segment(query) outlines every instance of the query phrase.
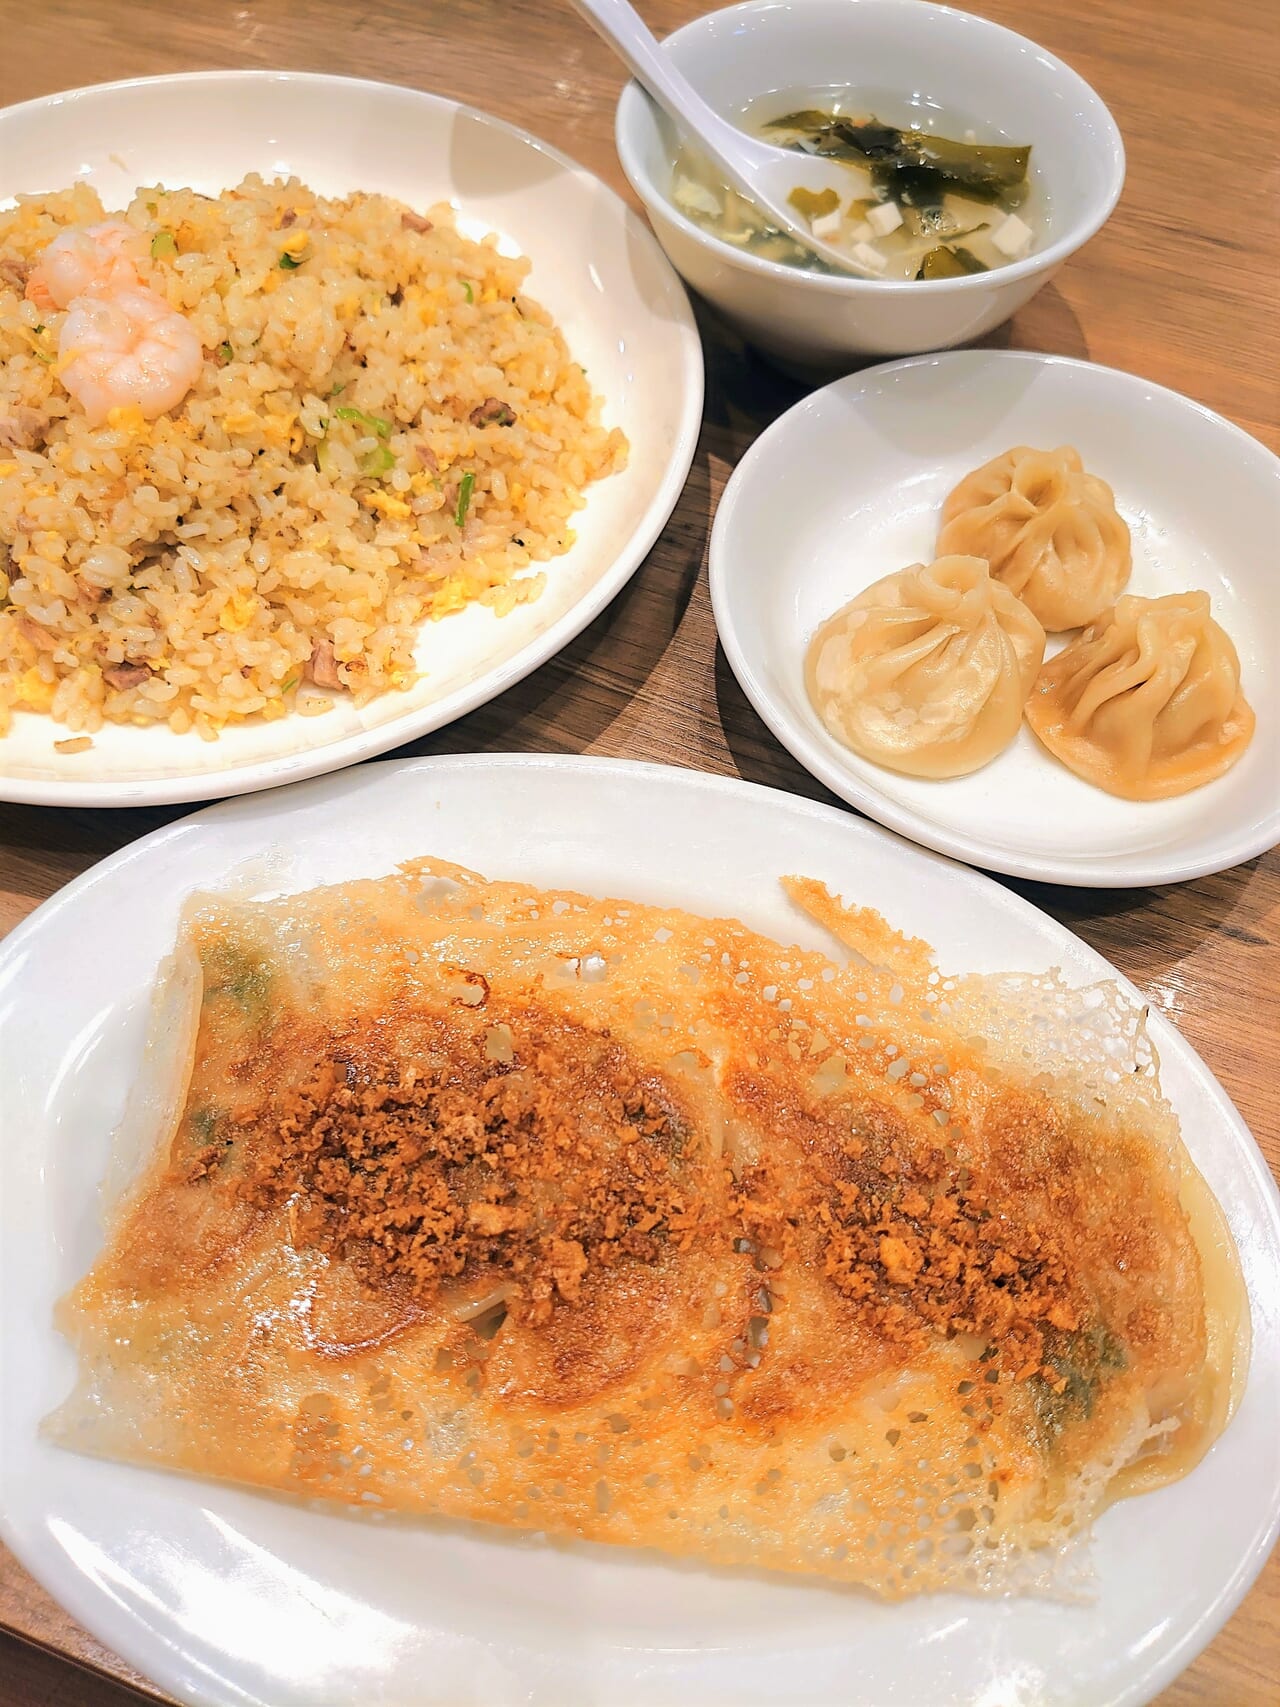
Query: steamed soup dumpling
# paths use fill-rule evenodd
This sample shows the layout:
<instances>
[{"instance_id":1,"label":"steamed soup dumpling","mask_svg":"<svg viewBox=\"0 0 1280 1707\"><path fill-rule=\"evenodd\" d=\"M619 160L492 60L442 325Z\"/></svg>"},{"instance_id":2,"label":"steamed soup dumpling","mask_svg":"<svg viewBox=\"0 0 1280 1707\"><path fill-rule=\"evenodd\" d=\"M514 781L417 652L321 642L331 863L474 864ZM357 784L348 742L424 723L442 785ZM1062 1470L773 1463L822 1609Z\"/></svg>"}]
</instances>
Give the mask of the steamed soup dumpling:
<instances>
[{"instance_id":1,"label":"steamed soup dumpling","mask_svg":"<svg viewBox=\"0 0 1280 1707\"><path fill-rule=\"evenodd\" d=\"M1041 625L1021 601L991 575L985 561L971 556L946 556L927 566L915 565L874 583L823 625L812 640L805 665L808 697L830 734L859 755L897 771L927 778L953 777L980 769L1013 740L1044 652L1045 636Z\"/></svg>"},{"instance_id":2,"label":"steamed soup dumpling","mask_svg":"<svg viewBox=\"0 0 1280 1707\"><path fill-rule=\"evenodd\" d=\"M1256 717L1241 693L1239 660L1231 639L1211 616L1208 594L1197 591L1152 599L1126 595L1042 668L1027 708L1027 720L1044 746L1079 776L1109 792L1132 800L1153 800L1183 794L1221 776L1241 757L1253 734Z\"/></svg>"},{"instance_id":3,"label":"steamed soup dumpling","mask_svg":"<svg viewBox=\"0 0 1280 1707\"><path fill-rule=\"evenodd\" d=\"M1079 454L1068 445L1047 452L1019 445L966 476L944 500L938 554L961 553L984 557L994 575L1020 597L1047 631L1068 630L1091 622L1114 603L1131 574L1130 532L1116 509L1112 491L1105 481L1084 471Z\"/></svg>"}]
</instances>

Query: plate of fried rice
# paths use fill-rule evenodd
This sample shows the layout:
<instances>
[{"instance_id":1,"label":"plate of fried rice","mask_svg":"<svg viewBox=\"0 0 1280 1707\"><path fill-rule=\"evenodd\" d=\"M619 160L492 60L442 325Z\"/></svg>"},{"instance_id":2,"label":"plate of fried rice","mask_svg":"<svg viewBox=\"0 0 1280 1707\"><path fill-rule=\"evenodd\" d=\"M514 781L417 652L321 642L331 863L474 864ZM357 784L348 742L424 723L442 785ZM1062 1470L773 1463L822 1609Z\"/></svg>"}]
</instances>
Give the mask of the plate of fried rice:
<instances>
[{"instance_id":1,"label":"plate of fried rice","mask_svg":"<svg viewBox=\"0 0 1280 1707\"><path fill-rule=\"evenodd\" d=\"M642 561L677 502L693 456L702 404L702 352L683 287L645 227L601 182L545 144L494 118L418 91L337 77L222 71L98 86L0 110L0 798L46 804L135 805L236 794L329 771L413 739L484 703L551 657L602 610Z\"/></svg>"}]
</instances>

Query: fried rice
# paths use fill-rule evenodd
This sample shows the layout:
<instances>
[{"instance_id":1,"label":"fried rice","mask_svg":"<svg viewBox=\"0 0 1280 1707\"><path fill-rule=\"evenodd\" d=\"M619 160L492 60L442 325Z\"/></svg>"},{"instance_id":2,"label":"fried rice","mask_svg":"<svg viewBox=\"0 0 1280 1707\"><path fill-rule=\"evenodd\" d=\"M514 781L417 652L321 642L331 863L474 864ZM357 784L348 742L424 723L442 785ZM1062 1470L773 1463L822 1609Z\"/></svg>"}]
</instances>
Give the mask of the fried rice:
<instances>
[{"instance_id":1,"label":"fried rice","mask_svg":"<svg viewBox=\"0 0 1280 1707\"><path fill-rule=\"evenodd\" d=\"M135 407L118 408L95 430L59 381L58 314L43 314L23 293L30 268L59 231L103 219L99 197L84 184L0 211L0 734L15 708L49 714L73 731L91 732L107 722L156 724L213 738L230 721L325 709L323 686L362 702L413 683L419 627L477 602L501 616L540 594L544 564L574 543L570 522L589 483L624 466L626 439L600 422L601 405L550 316L522 291L530 262L461 236L447 204L420 215L384 195L323 199L296 180L267 183L254 176L214 199L188 189L140 191L123 217L148 236L148 285L194 326L205 354L197 382L179 408L150 421Z\"/></svg>"}]
</instances>

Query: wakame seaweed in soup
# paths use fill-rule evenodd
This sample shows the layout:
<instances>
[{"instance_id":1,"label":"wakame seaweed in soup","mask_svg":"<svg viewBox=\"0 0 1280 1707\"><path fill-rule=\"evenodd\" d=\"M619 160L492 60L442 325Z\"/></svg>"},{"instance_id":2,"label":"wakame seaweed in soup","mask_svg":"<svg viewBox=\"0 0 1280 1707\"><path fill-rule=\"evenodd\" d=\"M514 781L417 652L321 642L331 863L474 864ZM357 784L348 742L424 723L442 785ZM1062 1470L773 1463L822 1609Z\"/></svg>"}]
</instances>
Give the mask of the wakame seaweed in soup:
<instances>
[{"instance_id":1,"label":"wakame seaweed in soup","mask_svg":"<svg viewBox=\"0 0 1280 1707\"><path fill-rule=\"evenodd\" d=\"M847 253L854 270L866 277L899 282L961 278L1020 260L1034 247L1037 231L1020 213L1029 198L1031 145L978 141L971 131L961 141L910 125L896 126L870 114L859 116L809 106L752 126L770 143L842 162L850 169L847 198L832 190L815 193L798 186L789 199L817 236ZM772 223L745 198L723 185L693 151L683 150L677 162L672 195L683 212L722 239L763 258L823 273L835 270Z\"/></svg>"}]
</instances>

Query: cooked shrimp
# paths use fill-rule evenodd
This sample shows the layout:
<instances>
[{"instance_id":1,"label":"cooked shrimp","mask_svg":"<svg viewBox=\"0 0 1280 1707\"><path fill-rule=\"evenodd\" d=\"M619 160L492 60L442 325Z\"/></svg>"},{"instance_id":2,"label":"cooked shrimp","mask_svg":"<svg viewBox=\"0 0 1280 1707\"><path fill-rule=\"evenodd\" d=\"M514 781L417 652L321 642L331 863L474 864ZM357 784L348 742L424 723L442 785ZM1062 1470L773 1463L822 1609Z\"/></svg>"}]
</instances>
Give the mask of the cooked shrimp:
<instances>
[{"instance_id":1,"label":"cooked shrimp","mask_svg":"<svg viewBox=\"0 0 1280 1707\"><path fill-rule=\"evenodd\" d=\"M90 227L71 227L61 232L44 250L27 278L25 294L45 313L68 308L74 299L86 293L111 294L118 290L136 288L141 284L137 263L142 260L145 239L142 233L122 220L109 220Z\"/></svg>"},{"instance_id":2,"label":"cooked shrimp","mask_svg":"<svg viewBox=\"0 0 1280 1707\"><path fill-rule=\"evenodd\" d=\"M60 376L65 389L84 407L90 427L101 425L113 408L135 405L151 420L179 405L197 379L203 360L202 346L189 320L148 288L118 289L112 296L83 295L73 301L59 332Z\"/></svg>"}]
</instances>

